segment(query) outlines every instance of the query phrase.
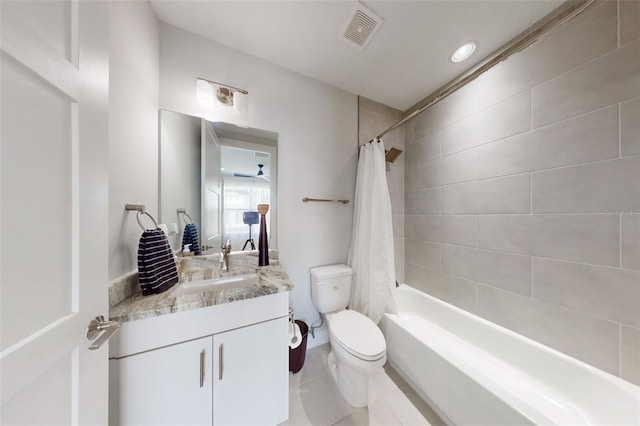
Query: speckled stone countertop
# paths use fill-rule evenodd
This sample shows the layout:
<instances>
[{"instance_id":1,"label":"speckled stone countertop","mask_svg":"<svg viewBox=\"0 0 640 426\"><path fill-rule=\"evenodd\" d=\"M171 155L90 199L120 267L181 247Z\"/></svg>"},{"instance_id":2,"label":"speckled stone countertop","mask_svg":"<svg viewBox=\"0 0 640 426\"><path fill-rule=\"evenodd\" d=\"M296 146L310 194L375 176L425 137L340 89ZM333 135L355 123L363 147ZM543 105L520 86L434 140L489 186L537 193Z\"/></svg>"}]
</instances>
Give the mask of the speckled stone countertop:
<instances>
[{"instance_id":1,"label":"speckled stone countertop","mask_svg":"<svg viewBox=\"0 0 640 426\"><path fill-rule=\"evenodd\" d=\"M230 257L230 271L220 271L219 256L196 256L178 259L179 283L163 293L155 295L143 296L137 282L137 276L128 276L119 282L110 284L110 300L111 306L109 315L110 319L125 322L200 308L292 290L294 285L279 264L277 252L270 250L270 265L258 268L258 261L257 252L244 252L232 253ZM217 289L203 293L180 295L175 294L183 282L254 273L259 273L259 284L242 287Z\"/></svg>"}]
</instances>

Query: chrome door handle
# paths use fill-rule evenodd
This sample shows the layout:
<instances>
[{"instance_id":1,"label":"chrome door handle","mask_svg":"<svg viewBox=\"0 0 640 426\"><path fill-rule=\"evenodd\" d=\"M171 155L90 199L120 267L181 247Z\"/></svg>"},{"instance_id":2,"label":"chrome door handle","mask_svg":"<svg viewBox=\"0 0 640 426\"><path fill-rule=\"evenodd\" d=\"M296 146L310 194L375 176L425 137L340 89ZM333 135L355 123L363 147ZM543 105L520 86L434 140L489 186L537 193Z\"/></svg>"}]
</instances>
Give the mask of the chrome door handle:
<instances>
[{"instance_id":1,"label":"chrome door handle","mask_svg":"<svg viewBox=\"0 0 640 426\"><path fill-rule=\"evenodd\" d=\"M89 347L89 350L98 350L104 342L105 342L120 328L121 324L117 321L106 321L101 314L90 321L87 331L87 340L93 340L97 338Z\"/></svg>"}]
</instances>

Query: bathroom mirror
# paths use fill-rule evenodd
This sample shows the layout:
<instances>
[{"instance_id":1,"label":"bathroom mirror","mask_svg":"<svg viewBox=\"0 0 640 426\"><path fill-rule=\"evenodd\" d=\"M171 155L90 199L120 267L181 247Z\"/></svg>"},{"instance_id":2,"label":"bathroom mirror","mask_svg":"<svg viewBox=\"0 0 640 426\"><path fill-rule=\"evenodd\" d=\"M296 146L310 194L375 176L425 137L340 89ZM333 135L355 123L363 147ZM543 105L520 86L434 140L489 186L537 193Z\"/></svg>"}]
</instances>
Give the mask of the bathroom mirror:
<instances>
[{"instance_id":1,"label":"bathroom mirror","mask_svg":"<svg viewBox=\"0 0 640 426\"><path fill-rule=\"evenodd\" d=\"M175 251L180 250L186 224L192 222L197 228L201 254L218 254L223 241L230 240L233 251L251 250L258 247L259 225L256 220L257 204L270 204L267 222L269 248L277 249L276 227L277 207L277 133L259 129L240 127L229 123L211 122L201 118L165 110L159 111L159 221L167 226L171 248Z\"/></svg>"}]
</instances>

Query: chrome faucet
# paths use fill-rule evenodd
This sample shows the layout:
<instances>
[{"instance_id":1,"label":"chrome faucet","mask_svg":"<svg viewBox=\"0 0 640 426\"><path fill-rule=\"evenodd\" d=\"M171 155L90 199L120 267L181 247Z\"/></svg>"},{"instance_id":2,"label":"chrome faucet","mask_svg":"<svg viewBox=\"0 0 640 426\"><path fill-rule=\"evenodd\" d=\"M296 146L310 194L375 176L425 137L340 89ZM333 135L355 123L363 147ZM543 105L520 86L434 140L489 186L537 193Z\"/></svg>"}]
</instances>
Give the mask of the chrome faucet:
<instances>
[{"instance_id":1,"label":"chrome faucet","mask_svg":"<svg viewBox=\"0 0 640 426\"><path fill-rule=\"evenodd\" d=\"M229 255L231 251L231 247L230 240L226 240L226 243L222 245L221 250L222 248L222 256L221 269L223 269L227 271L229 271Z\"/></svg>"}]
</instances>

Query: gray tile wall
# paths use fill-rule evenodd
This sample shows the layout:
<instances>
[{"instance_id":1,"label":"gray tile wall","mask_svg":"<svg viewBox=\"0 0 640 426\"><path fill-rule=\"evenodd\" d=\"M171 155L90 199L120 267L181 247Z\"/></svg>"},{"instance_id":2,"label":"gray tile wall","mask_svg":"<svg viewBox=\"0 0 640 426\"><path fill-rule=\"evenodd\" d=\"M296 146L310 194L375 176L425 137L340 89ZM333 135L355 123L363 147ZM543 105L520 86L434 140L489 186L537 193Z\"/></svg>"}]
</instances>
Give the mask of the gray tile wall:
<instances>
[{"instance_id":1,"label":"gray tile wall","mask_svg":"<svg viewBox=\"0 0 640 426\"><path fill-rule=\"evenodd\" d=\"M405 253L404 234L405 230L404 219L405 209L404 194L405 190L404 186L405 162L406 155L404 153L392 164L387 163L387 182L390 193L392 207L394 242L394 252L396 271L396 278L398 282L404 282L404 263ZM366 143L401 119L403 113L396 109L360 96L359 101L359 145ZM405 129L401 127L383 136L385 148L395 147L405 151ZM413 195L416 199L414 203L418 209L432 204L433 198L436 194L427 193ZM420 152L428 156L439 157L439 152L434 155L424 150ZM439 150L439 143L436 144ZM437 195L439 198L439 188ZM410 136L413 141L413 135Z\"/></svg>"},{"instance_id":2,"label":"gray tile wall","mask_svg":"<svg viewBox=\"0 0 640 426\"><path fill-rule=\"evenodd\" d=\"M404 224L405 282L433 295L639 385L640 380L640 1L601 1L595 8L546 36L541 41L503 63L405 125Z\"/></svg>"}]
</instances>

